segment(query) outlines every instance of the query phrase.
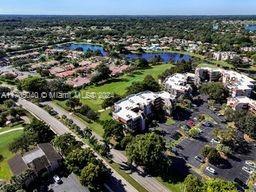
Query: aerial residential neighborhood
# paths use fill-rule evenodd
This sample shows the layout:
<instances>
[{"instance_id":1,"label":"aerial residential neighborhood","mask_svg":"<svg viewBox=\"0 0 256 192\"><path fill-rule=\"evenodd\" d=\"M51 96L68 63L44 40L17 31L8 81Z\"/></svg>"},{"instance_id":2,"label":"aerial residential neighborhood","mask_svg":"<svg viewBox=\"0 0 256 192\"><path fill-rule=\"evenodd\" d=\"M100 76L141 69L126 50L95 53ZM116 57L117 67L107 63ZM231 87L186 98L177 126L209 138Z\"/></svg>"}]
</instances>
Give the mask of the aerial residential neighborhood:
<instances>
[{"instance_id":1,"label":"aerial residential neighborhood","mask_svg":"<svg viewBox=\"0 0 256 192\"><path fill-rule=\"evenodd\" d=\"M112 0L86 1L75 0L71 2L66 0L53 1L12 0L1 2L0 11L0 178L0 192L171 192L256 192L256 4L254 0L242 1L221 0L199 2L191 1L144 0L116 1Z\"/></svg>"}]
</instances>

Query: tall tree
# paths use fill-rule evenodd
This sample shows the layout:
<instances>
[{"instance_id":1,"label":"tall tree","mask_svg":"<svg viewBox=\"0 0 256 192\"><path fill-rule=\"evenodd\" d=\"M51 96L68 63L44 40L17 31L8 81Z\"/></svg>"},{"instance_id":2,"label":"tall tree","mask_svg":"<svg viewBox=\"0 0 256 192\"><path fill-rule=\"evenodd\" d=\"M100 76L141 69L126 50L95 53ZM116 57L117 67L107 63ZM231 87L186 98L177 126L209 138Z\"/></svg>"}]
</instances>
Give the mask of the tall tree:
<instances>
[{"instance_id":1,"label":"tall tree","mask_svg":"<svg viewBox=\"0 0 256 192\"><path fill-rule=\"evenodd\" d=\"M215 100L217 102L223 102L227 98L229 93L228 92L228 91L224 86L222 83L216 82L210 82L212 83L203 84L200 89L200 93L201 92L208 95L210 98L211 99Z\"/></svg>"},{"instance_id":2,"label":"tall tree","mask_svg":"<svg viewBox=\"0 0 256 192\"><path fill-rule=\"evenodd\" d=\"M73 150L77 148L79 148L83 145L81 144L83 143L76 141L75 137L70 134L63 134L65 135L56 136L53 140L53 144L59 151L59 152L65 156L66 155Z\"/></svg>"},{"instance_id":3,"label":"tall tree","mask_svg":"<svg viewBox=\"0 0 256 192\"><path fill-rule=\"evenodd\" d=\"M144 166L149 170L151 170L158 169L161 164L165 158L164 153L166 149L165 147L165 143L162 137L154 133L148 133L144 135L138 135L132 142L127 145L126 149L126 153L130 163L134 163L137 165Z\"/></svg>"},{"instance_id":4,"label":"tall tree","mask_svg":"<svg viewBox=\"0 0 256 192\"><path fill-rule=\"evenodd\" d=\"M107 179L110 174L110 170L106 168L104 164L100 161L96 161L94 162L90 162L87 166L82 169L80 179L82 184L91 188L95 188L94 189L100 186Z\"/></svg>"},{"instance_id":5,"label":"tall tree","mask_svg":"<svg viewBox=\"0 0 256 192\"><path fill-rule=\"evenodd\" d=\"M104 139L108 140L112 138L113 138L118 142L120 142L124 137L125 136L123 130L124 130L123 126L119 123L113 120L108 120L103 123L104 135Z\"/></svg>"},{"instance_id":6,"label":"tall tree","mask_svg":"<svg viewBox=\"0 0 256 192\"><path fill-rule=\"evenodd\" d=\"M76 148L78 149L75 149L69 153L68 154L65 159L65 163L69 171L74 172L74 173L79 175L81 171L88 163L92 161L95 157L90 149L82 149Z\"/></svg>"},{"instance_id":7,"label":"tall tree","mask_svg":"<svg viewBox=\"0 0 256 192\"><path fill-rule=\"evenodd\" d=\"M160 91L160 86L156 80L150 75L147 75L144 79L143 84L144 82L144 89L147 90L151 91L156 92Z\"/></svg>"},{"instance_id":8,"label":"tall tree","mask_svg":"<svg viewBox=\"0 0 256 192\"><path fill-rule=\"evenodd\" d=\"M195 176L191 175L188 175L185 180L184 182L185 192L200 192L204 189L202 189L203 185L202 181Z\"/></svg>"}]
</instances>

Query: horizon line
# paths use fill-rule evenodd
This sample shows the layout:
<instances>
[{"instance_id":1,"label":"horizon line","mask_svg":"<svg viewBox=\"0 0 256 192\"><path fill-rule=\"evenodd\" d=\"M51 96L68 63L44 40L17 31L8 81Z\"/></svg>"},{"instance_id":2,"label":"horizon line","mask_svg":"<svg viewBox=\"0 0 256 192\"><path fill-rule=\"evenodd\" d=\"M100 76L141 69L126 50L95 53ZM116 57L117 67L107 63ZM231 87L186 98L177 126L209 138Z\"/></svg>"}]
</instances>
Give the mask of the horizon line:
<instances>
[{"instance_id":1,"label":"horizon line","mask_svg":"<svg viewBox=\"0 0 256 192\"><path fill-rule=\"evenodd\" d=\"M4 14L0 13L0 16L256 16L256 14L20 14L12 13Z\"/></svg>"}]
</instances>

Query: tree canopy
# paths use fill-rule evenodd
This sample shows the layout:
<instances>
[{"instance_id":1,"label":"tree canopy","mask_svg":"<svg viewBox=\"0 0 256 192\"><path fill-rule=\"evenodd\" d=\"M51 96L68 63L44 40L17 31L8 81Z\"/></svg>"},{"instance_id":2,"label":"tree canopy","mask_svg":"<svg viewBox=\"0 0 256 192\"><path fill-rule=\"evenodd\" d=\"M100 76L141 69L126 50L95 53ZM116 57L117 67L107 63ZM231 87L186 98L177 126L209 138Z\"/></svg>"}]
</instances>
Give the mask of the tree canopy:
<instances>
[{"instance_id":1,"label":"tree canopy","mask_svg":"<svg viewBox=\"0 0 256 192\"><path fill-rule=\"evenodd\" d=\"M133 82L131 86L127 87L126 95L127 93L127 95L134 94L145 91L150 91L157 92L161 90L161 88L157 81L150 75L147 75L142 82Z\"/></svg>"},{"instance_id":2,"label":"tree canopy","mask_svg":"<svg viewBox=\"0 0 256 192\"><path fill-rule=\"evenodd\" d=\"M139 135L135 137L133 141L128 144L125 151L127 156L130 163L135 163L136 165L143 166L147 169L150 170L158 169L165 158L165 157L164 153L166 149L165 147L165 143L162 137L154 133L148 133L144 135Z\"/></svg>"},{"instance_id":3,"label":"tree canopy","mask_svg":"<svg viewBox=\"0 0 256 192\"><path fill-rule=\"evenodd\" d=\"M238 192L238 191L235 184L231 182L222 180L220 179L211 179L204 181L203 181L192 175L188 175L185 180L184 183L184 191L187 192L203 192L201 191L208 192Z\"/></svg>"},{"instance_id":4,"label":"tree canopy","mask_svg":"<svg viewBox=\"0 0 256 192\"><path fill-rule=\"evenodd\" d=\"M82 145L82 143L81 143L77 141L76 141L75 137L70 134L63 134L65 135L56 136L53 140L53 144L59 151L59 152L65 156L66 155L72 151L77 148L80 148Z\"/></svg>"},{"instance_id":5,"label":"tree canopy","mask_svg":"<svg viewBox=\"0 0 256 192\"><path fill-rule=\"evenodd\" d=\"M210 99L212 99L216 101L217 102L221 102L225 101L228 96L228 94L229 94L227 89L226 89L222 83L218 82L212 82L204 84L203 84L200 89L200 92L208 95Z\"/></svg>"}]
</instances>

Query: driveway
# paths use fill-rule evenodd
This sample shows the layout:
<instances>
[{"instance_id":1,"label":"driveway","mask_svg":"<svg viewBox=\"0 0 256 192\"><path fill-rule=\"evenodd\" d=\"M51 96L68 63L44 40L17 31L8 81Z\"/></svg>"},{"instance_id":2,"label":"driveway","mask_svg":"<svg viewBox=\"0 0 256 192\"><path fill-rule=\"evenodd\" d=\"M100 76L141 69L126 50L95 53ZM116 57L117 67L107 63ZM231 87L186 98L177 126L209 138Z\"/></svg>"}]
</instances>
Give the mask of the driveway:
<instances>
[{"instance_id":1,"label":"driveway","mask_svg":"<svg viewBox=\"0 0 256 192\"><path fill-rule=\"evenodd\" d=\"M66 179L65 177L61 178L63 182L62 184L57 184L55 183L50 185L49 188L50 189L51 189L55 192L70 192L68 191L77 192L89 192L88 188L85 187L81 185L79 180L77 176L72 173Z\"/></svg>"}]
</instances>

